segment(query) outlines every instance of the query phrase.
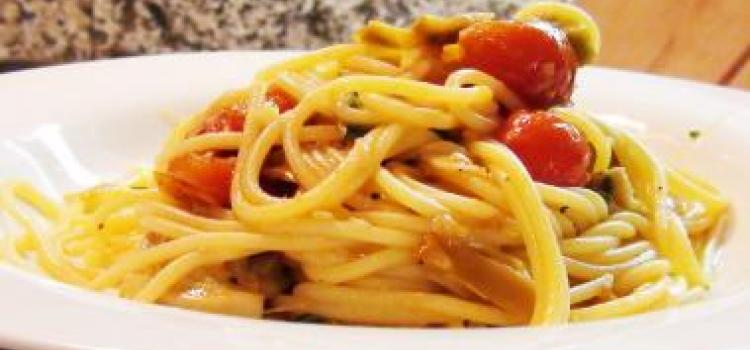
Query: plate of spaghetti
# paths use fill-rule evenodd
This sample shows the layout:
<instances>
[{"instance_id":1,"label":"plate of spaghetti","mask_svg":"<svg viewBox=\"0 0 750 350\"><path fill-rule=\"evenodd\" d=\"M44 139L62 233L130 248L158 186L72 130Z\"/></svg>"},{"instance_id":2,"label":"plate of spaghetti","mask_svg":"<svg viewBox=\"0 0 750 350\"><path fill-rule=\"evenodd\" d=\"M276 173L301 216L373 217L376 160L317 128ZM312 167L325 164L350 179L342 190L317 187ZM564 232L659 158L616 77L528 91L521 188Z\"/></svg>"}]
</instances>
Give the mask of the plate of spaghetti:
<instances>
[{"instance_id":1,"label":"plate of spaghetti","mask_svg":"<svg viewBox=\"0 0 750 350\"><path fill-rule=\"evenodd\" d=\"M750 191L746 180L750 109L749 93L689 82L592 67L600 48L598 27L586 13L571 5L537 1L505 20L481 13L421 17L405 28L374 20L356 32L352 41L311 52L224 52L129 58L39 69L0 76L0 141L0 209L4 225L0 234L0 310L0 347L45 349L269 349L402 349L495 348L500 344L519 349L598 349L616 344L622 349L687 346L718 349L747 344L741 326L750 320L748 241L744 216Z\"/></svg>"}]
</instances>

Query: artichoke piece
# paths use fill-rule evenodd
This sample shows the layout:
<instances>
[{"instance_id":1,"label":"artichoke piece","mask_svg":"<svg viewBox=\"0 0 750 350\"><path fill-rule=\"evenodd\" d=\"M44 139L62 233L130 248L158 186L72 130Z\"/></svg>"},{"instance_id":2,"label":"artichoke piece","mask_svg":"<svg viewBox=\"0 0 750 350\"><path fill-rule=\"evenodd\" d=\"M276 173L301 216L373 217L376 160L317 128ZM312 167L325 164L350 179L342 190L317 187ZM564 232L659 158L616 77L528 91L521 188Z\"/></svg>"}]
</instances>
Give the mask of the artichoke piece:
<instances>
[{"instance_id":1,"label":"artichoke piece","mask_svg":"<svg viewBox=\"0 0 750 350\"><path fill-rule=\"evenodd\" d=\"M431 15L425 15L421 16L415 20L412 26L412 30L421 38L428 43L437 44L445 44L456 43L459 31L477 22L489 21L494 19L494 13L467 13L459 15L446 17Z\"/></svg>"}]
</instances>

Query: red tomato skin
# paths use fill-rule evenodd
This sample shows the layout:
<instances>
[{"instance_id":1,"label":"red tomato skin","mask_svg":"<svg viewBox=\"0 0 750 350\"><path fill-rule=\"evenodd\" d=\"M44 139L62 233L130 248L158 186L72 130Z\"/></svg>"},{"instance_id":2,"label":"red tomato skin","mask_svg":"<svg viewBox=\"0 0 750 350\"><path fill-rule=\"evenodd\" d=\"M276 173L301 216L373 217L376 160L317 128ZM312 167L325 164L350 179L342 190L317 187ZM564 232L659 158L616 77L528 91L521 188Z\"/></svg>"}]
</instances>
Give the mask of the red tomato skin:
<instances>
[{"instance_id":1,"label":"red tomato skin","mask_svg":"<svg viewBox=\"0 0 750 350\"><path fill-rule=\"evenodd\" d=\"M243 102L227 107L221 109L214 115L206 119L198 129L196 135L208 133L225 132L241 132L244 128L244 121L247 110L247 105ZM296 106L296 99L276 85L271 85L266 94L266 99L276 105L282 113Z\"/></svg>"},{"instance_id":2,"label":"red tomato skin","mask_svg":"<svg viewBox=\"0 0 750 350\"><path fill-rule=\"evenodd\" d=\"M295 107L297 103L296 99L291 95L284 90L279 87L275 85L271 85L268 90L266 94L266 99L271 102L272 102L278 107L280 112L283 113Z\"/></svg>"},{"instance_id":3,"label":"red tomato skin","mask_svg":"<svg viewBox=\"0 0 750 350\"><path fill-rule=\"evenodd\" d=\"M246 111L247 107L243 104L237 105L222 109L216 114L206 119L201 126L196 134L199 135L208 133L229 132L239 132L243 131Z\"/></svg>"},{"instance_id":4,"label":"red tomato skin","mask_svg":"<svg viewBox=\"0 0 750 350\"><path fill-rule=\"evenodd\" d=\"M199 154L191 153L171 160L168 167L167 173L160 176L159 186L179 201L186 204L219 207L230 207L231 201L230 196L231 184L237 157L220 158L210 153Z\"/></svg>"},{"instance_id":5,"label":"red tomato skin","mask_svg":"<svg viewBox=\"0 0 750 350\"><path fill-rule=\"evenodd\" d=\"M590 179L589 169L592 161L592 152L586 140L574 126L562 120L552 113L544 111L535 111L519 110L512 114L499 130L497 139L507 145L521 160L535 181L562 187L577 187L584 186Z\"/></svg>"},{"instance_id":6,"label":"red tomato skin","mask_svg":"<svg viewBox=\"0 0 750 350\"><path fill-rule=\"evenodd\" d=\"M158 174L157 179L160 188L182 203L196 205L223 207L231 207L230 193L232 179L236 162L236 153L221 157L219 152L206 152L198 154L189 154L170 160L166 174ZM217 110L213 115L208 117L192 135L200 135L208 133L227 132L243 132L247 105L243 102ZM280 111L284 112L296 106L296 99L277 86L271 85L266 95L267 100L277 105Z\"/></svg>"},{"instance_id":7,"label":"red tomato skin","mask_svg":"<svg viewBox=\"0 0 750 350\"><path fill-rule=\"evenodd\" d=\"M545 109L553 105L567 103L570 99L578 62L573 49L563 32L549 24L543 22L525 23L510 21L489 21L477 23L461 31L458 43L462 50L462 58L459 63L465 67L475 68L493 76L504 83L521 97L530 108Z\"/></svg>"},{"instance_id":8,"label":"red tomato skin","mask_svg":"<svg viewBox=\"0 0 750 350\"><path fill-rule=\"evenodd\" d=\"M178 201L183 204L213 207L231 207L230 195L232 178L236 161L236 154L224 157L217 156L218 152L205 152L199 154L191 153L170 160L166 173L157 174L157 182L160 189L168 193ZM209 133L228 132L242 132L244 128L244 123L247 107L243 102L220 109L203 121L202 125L191 135L197 136Z\"/></svg>"}]
</instances>

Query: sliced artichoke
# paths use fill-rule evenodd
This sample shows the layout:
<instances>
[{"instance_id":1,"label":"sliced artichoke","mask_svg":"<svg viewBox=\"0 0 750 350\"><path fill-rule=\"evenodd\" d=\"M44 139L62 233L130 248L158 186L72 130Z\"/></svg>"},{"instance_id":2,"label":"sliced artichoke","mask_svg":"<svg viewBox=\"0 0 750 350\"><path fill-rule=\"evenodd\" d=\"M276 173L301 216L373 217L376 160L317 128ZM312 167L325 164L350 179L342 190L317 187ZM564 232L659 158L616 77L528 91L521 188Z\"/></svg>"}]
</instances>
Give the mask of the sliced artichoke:
<instances>
[{"instance_id":1,"label":"sliced artichoke","mask_svg":"<svg viewBox=\"0 0 750 350\"><path fill-rule=\"evenodd\" d=\"M455 42L459 31L475 23L480 22L493 20L495 16L493 13L467 13L448 17L444 17L427 14L416 19L412 25L412 30L419 35L433 42L441 42L446 43L451 42Z\"/></svg>"}]
</instances>

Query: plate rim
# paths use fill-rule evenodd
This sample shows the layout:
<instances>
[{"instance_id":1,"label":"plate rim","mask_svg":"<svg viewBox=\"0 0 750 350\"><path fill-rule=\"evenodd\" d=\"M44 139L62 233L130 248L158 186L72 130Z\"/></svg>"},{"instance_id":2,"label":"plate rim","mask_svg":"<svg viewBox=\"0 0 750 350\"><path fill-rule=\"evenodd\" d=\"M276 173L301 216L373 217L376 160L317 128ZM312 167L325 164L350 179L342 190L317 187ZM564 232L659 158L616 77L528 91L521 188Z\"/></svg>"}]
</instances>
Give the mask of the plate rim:
<instances>
[{"instance_id":1,"label":"plate rim","mask_svg":"<svg viewBox=\"0 0 750 350\"><path fill-rule=\"evenodd\" d=\"M63 71L69 75L77 70L90 70L102 66L129 64L149 64L154 61L178 59L183 60L198 60L219 58L223 56L249 56L260 55L266 57L273 57L277 55L289 55L303 51L300 50L248 50L242 51L196 52L164 54L110 59L91 62L79 62L25 70L15 72L0 74L0 93L4 82L12 82L16 79L44 79L46 75ZM142 305L133 301L105 296L100 293L84 290L58 282L44 280L45 288L53 288L58 292L66 295L70 293L79 294L84 292L87 298L95 298L98 304L114 299L116 308L136 306L140 309L154 311L160 315L167 314L190 319L194 318L219 320L236 325L247 325L268 324L272 322L248 320L232 316L210 315L199 312L160 306ZM490 334L504 331L478 329L464 330L396 329L355 326L326 326L279 323L282 327L305 328L308 332L329 334L331 329L340 329L359 337L368 337L381 335L385 333L411 336L417 334L421 337L441 335L442 336L460 334L463 339L466 334ZM546 328L507 328L509 332L521 332L534 334L576 330L582 328L609 329L622 326L637 320L644 322L660 322L675 317L675 312L682 314L687 310L720 301L708 299L697 305L689 305L678 308L623 318L591 323L565 325ZM744 99L750 100L750 92L731 87L718 86L680 78L657 76L650 74L626 70L597 67L590 67L587 74L611 74L638 77L652 81L658 81L685 86L722 95L729 95L739 100ZM73 344L48 343L44 340L23 338L9 333L7 329L0 327L0 344L38 349L91 349L100 347L89 347ZM745 290L741 296L747 300L746 308L750 311L750 290ZM0 270L0 280L9 274L4 265ZM36 280L41 280L36 276L23 276ZM0 118L0 126L5 125L4 121ZM10 275L23 272L13 271ZM36 284L41 281L32 281Z\"/></svg>"}]
</instances>

